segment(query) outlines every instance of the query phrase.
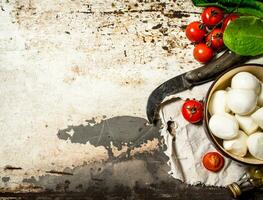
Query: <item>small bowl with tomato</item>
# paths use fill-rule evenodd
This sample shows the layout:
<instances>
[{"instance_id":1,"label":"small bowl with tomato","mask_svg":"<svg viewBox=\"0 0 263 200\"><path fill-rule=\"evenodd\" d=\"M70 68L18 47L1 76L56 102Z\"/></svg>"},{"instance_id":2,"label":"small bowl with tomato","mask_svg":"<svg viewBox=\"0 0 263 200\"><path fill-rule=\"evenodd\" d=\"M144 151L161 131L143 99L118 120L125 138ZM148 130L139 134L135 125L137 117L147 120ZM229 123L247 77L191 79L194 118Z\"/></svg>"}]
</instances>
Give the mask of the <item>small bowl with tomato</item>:
<instances>
[{"instance_id":1,"label":"small bowl with tomato","mask_svg":"<svg viewBox=\"0 0 263 200\"><path fill-rule=\"evenodd\" d=\"M263 65L257 64L244 64L237 67L231 69L219 76L212 84L208 90L205 100L204 105L204 117L203 122L205 131L208 137L218 151L223 155L243 164L252 165L263 165L262 152L263 152L263 136L262 138L263 132L262 124L256 128L252 131L247 133L245 127L243 127L237 119L238 127L238 132L244 134L245 140L241 140L234 144L236 138L242 136L237 136L233 135L234 138L226 138L219 136L215 132L214 130L222 131L222 135L227 128L228 122L221 121L215 130L211 124L211 120L214 115L218 115L218 113L211 113L211 105L214 97L212 96L218 91L226 91L228 96L230 90L241 91L241 89L237 90L238 89L233 88L233 77L237 76L237 74L244 74L248 73L256 77L261 85L261 92L257 93L257 95L262 95L263 89ZM241 113L236 114L235 110L231 107L226 114L221 114L231 119L237 116L245 117L243 116L251 116L254 120L253 115L257 112L261 112L259 117L262 119L262 102L259 106L258 100L263 97L257 97L256 107L251 111L247 114ZM251 143L247 148L246 152L242 154L242 151L238 145L242 144L242 142L247 144ZM258 154L254 149L257 148L250 145L262 145L262 150L258 150L262 153ZM255 137L256 134L261 136L261 137L254 139L254 144L249 141L251 137ZM244 112L244 105L243 107L239 105L239 109L243 109L242 112ZM230 145L230 149L233 148L233 144L236 149L232 150L227 149ZM248 83L243 85L246 87L253 84ZM219 107L223 105L223 101L220 102ZM236 98L237 102L243 100ZM247 96L247 99L252 99L252 97ZM241 154L236 153L237 151L241 151ZM242 87L236 84L235 88L236 87ZM230 104L227 101L226 105ZM249 92L247 90L243 92ZM214 108L215 110L220 108ZM228 117L231 115L233 117ZM236 128L235 126L232 127Z\"/></svg>"}]
</instances>

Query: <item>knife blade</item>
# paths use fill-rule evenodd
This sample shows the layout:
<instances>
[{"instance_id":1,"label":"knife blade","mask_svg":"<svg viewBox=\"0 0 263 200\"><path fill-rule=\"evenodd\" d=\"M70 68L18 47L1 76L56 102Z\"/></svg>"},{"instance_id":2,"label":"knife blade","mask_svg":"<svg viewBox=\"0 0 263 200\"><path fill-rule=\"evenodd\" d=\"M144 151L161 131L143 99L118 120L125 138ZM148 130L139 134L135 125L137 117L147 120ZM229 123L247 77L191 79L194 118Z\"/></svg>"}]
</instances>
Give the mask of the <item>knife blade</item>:
<instances>
[{"instance_id":1,"label":"knife blade","mask_svg":"<svg viewBox=\"0 0 263 200\"><path fill-rule=\"evenodd\" d=\"M168 96L190 89L194 86L203 84L212 80L221 73L233 66L237 64L243 63L249 59L249 57L240 56L228 50L227 49L220 57L201 67L182 74L175 77L165 82L156 88L150 95L148 99L146 110L147 118L151 124L156 124L158 120L158 114L160 106L164 99Z\"/></svg>"}]
</instances>

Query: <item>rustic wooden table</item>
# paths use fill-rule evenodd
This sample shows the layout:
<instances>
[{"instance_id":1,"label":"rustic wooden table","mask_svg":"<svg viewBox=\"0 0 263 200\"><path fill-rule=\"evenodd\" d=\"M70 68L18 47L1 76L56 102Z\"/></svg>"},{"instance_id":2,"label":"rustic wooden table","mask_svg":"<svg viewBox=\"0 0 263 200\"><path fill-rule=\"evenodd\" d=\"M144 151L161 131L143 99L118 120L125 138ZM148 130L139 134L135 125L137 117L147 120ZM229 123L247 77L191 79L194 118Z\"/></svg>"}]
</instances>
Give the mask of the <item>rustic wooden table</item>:
<instances>
[{"instance_id":1,"label":"rustic wooden table","mask_svg":"<svg viewBox=\"0 0 263 200\"><path fill-rule=\"evenodd\" d=\"M45 0L1 0L0 5L0 109L1 142L0 149L0 199L182 199L231 199L224 188L197 186L189 186L168 176L167 158L163 152L165 148L159 134L159 128L147 125L145 107L148 96L156 86L175 75L200 66L192 57L192 45L185 39L184 30L187 24L191 21L199 19L200 10L192 6L191 0ZM263 199L263 192L259 190L244 194L243 199Z\"/></svg>"},{"instance_id":2,"label":"rustic wooden table","mask_svg":"<svg viewBox=\"0 0 263 200\"><path fill-rule=\"evenodd\" d=\"M130 151L121 154L117 157L111 157L107 162L103 163L86 164L71 171L62 173L58 176L47 176L41 177L38 181L34 178L24 179L24 182L33 183L34 186L29 186L32 190L43 187L44 182L46 189L41 191L21 193L18 188L14 191L2 192L0 195L3 199L22 199L35 200L43 199L47 200L74 199L80 200L99 199L97 200L106 199L160 199L197 200L201 199L214 200L229 200L233 199L226 188L210 187L200 185L194 186L190 186L170 177L167 173L169 169L166 163L167 159L163 152L165 148L159 135L157 129L146 136L143 130L141 135L129 139L135 143L131 150L144 144L144 140L158 140L159 147L150 152L137 153L132 156ZM263 190L257 189L243 194L240 199L249 200L263 200ZM117 145L119 141L117 136L115 140ZM55 190L51 189L56 182Z\"/></svg>"}]
</instances>

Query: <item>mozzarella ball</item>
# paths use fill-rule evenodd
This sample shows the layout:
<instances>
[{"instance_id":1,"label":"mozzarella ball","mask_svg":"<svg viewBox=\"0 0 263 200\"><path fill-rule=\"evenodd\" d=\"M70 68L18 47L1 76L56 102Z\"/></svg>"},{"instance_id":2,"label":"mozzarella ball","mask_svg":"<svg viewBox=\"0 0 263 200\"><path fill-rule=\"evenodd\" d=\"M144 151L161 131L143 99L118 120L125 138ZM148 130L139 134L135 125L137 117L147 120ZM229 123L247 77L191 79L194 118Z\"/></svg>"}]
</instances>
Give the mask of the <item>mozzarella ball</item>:
<instances>
[{"instance_id":1,"label":"mozzarella ball","mask_svg":"<svg viewBox=\"0 0 263 200\"><path fill-rule=\"evenodd\" d=\"M227 113L222 114L220 113L221 114L216 114L211 117L209 123L209 127L212 133L217 137L223 139L231 139L235 138L238 134L239 125L235 117Z\"/></svg>"},{"instance_id":2,"label":"mozzarella ball","mask_svg":"<svg viewBox=\"0 0 263 200\"><path fill-rule=\"evenodd\" d=\"M261 108L254 112L251 116L251 117L258 126L262 129L263 129L263 107L261 107Z\"/></svg>"},{"instance_id":3,"label":"mozzarella ball","mask_svg":"<svg viewBox=\"0 0 263 200\"><path fill-rule=\"evenodd\" d=\"M228 87L224 90L228 92L229 91L233 88L230 87Z\"/></svg>"},{"instance_id":4,"label":"mozzarella ball","mask_svg":"<svg viewBox=\"0 0 263 200\"><path fill-rule=\"evenodd\" d=\"M261 83L261 89L258 100L258 105L262 107L263 105L263 83Z\"/></svg>"},{"instance_id":5,"label":"mozzarella ball","mask_svg":"<svg viewBox=\"0 0 263 200\"><path fill-rule=\"evenodd\" d=\"M256 158L262 160L263 160L263 132L257 132L253 134L248 137L247 142L248 149L251 154L252 155Z\"/></svg>"},{"instance_id":6,"label":"mozzarella ball","mask_svg":"<svg viewBox=\"0 0 263 200\"><path fill-rule=\"evenodd\" d=\"M209 113L212 115L218 113L225 113L230 111L230 110L227 105L226 100L227 92L223 90L219 90L215 92L214 92L212 96L211 97L209 104Z\"/></svg>"},{"instance_id":7,"label":"mozzarella ball","mask_svg":"<svg viewBox=\"0 0 263 200\"><path fill-rule=\"evenodd\" d=\"M242 131L239 131L239 133L237 137L231 140L224 140L223 142L223 146L226 150L235 155L243 157L247 154L247 140L248 136Z\"/></svg>"},{"instance_id":8,"label":"mozzarella ball","mask_svg":"<svg viewBox=\"0 0 263 200\"><path fill-rule=\"evenodd\" d=\"M245 89L252 90L256 92L256 94L259 94L261 85L260 86L260 82L257 77L256 77L252 74L248 72L239 72L232 78L231 83L231 88L236 89Z\"/></svg>"},{"instance_id":9,"label":"mozzarella ball","mask_svg":"<svg viewBox=\"0 0 263 200\"><path fill-rule=\"evenodd\" d=\"M248 114L254 110L257 104L257 97L256 93L252 90L237 89L233 89L227 92L227 104L231 111L237 114L244 115Z\"/></svg>"},{"instance_id":10,"label":"mozzarella ball","mask_svg":"<svg viewBox=\"0 0 263 200\"><path fill-rule=\"evenodd\" d=\"M235 116L239 124L239 126L245 133L249 135L255 132L258 128L258 126L254 121L251 116L243 116L236 114Z\"/></svg>"}]
</instances>

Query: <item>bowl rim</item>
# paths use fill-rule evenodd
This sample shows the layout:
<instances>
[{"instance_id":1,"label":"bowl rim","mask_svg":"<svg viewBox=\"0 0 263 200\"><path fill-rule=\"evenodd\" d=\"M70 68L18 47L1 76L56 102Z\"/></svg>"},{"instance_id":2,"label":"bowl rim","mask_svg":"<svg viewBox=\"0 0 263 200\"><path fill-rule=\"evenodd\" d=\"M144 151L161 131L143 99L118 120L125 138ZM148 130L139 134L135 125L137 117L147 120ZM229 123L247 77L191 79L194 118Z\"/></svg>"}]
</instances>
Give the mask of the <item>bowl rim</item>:
<instances>
[{"instance_id":1,"label":"bowl rim","mask_svg":"<svg viewBox=\"0 0 263 200\"><path fill-rule=\"evenodd\" d=\"M216 149L218 151L226 157L239 163L252 166L263 166L263 164L257 163L259 164L254 163L250 163L243 161L237 159L228 154L221 149L222 148L215 140L212 136L212 134L208 126L208 98L212 89L219 79L225 75L227 73L237 68L249 66L253 65L254 66L263 67L263 64L253 63L246 63L248 64L243 64L235 65L235 66L228 69L222 73L213 81L208 90L205 97L204 106L204 110L203 125L206 134L208 138L212 143L212 144Z\"/></svg>"}]
</instances>

